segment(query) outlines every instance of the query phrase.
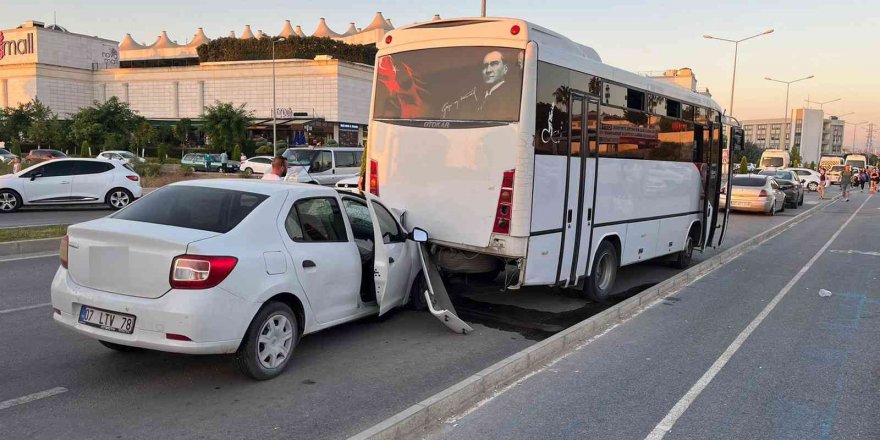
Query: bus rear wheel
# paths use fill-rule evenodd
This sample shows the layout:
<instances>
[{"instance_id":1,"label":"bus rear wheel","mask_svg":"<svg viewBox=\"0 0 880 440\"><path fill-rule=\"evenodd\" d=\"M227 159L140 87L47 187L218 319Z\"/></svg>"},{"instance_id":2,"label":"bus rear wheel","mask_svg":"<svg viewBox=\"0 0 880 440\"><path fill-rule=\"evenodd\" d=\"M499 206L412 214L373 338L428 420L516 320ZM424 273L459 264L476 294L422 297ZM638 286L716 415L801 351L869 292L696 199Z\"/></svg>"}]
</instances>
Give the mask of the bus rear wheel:
<instances>
[{"instance_id":1,"label":"bus rear wheel","mask_svg":"<svg viewBox=\"0 0 880 440\"><path fill-rule=\"evenodd\" d=\"M604 302L608 300L612 293L612 289L615 283L617 273L619 264L619 256L616 247L611 243L607 241L603 241L598 248L592 266L591 274L585 281L583 292L584 296L589 299L598 302Z\"/></svg>"}]
</instances>

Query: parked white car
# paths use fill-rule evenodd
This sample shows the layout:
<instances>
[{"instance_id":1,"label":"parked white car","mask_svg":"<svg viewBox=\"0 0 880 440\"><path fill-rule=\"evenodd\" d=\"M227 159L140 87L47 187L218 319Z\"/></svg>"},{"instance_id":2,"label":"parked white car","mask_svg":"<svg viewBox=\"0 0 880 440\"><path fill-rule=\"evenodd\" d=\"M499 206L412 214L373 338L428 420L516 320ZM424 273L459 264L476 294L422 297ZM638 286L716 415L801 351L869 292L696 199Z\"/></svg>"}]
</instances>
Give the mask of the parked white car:
<instances>
[{"instance_id":1,"label":"parked white car","mask_svg":"<svg viewBox=\"0 0 880 440\"><path fill-rule=\"evenodd\" d=\"M411 301L412 287L421 271L417 242L427 241L427 233L417 228L407 234L396 216L373 196L336 190L326 187L240 179L222 180L209 179L181 182L158 189L122 211L105 218L71 226L61 248L61 264L50 287L55 320L66 327L96 339L109 348L127 352L135 347L190 354L234 353L242 372L256 379L270 379L285 369L301 336L356 319L384 313L409 302L421 306L418 295Z\"/></svg>"},{"instance_id":2,"label":"parked white car","mask_svg":"<svg viewBox=\"0 0 880 440\"><path fill-rule=\"evenodd\" d=\"M817 172L807 168L785 168L788 170L794 171L798 176L801 182L805 187L811 191L817 191L817 189L820 184L820 174Z\"/></svg>"},{"instance_id":3,"label":"parked white car","mask_svg":"<svg viewBox=\"0 0 880 440\"><path fill-rule=\"evenodd\" d=\"M243 172L247 172L259 174L264 174L270 172L272 168L271 165L273 158L270 156L254 156L256 157L249 158L240 164L240 170Z\"/></svg>"},{"instance_id":4,"label":"parked white car","mask_svg":"<svg viewBox=\"0 0 880 440\"><path fill-rule=\"evenodd\" d=\"M120 150L109 150L101 153L96 156L97 159L104 160L111 160L118 161L124 163L146 163L146 159L142 158L128 151Z\"/></svg>"},{"instance_id":5,"label":"parked white car","mask_svg":"<svg viewBox=\"0 0 880 440\"><path fill-rule=\"evenodd\" d=\"M104 161L93 159L57 159L32 166L17 173L0 176L0 213L14 212L23 206L34 205L106 204L115 209L121 209L143 195L139 176L129 165L116 161Z\"/></svg>"},{"instance_id":6,"label":"parked white car","mask_svg":"<svg viewBox=\"0 0 880 440\"><path fill-rule=\"evenodd\" d=\"M0 163L8 163L15 159L17 156L13 154L9 151L5 149L1 148L0 149Z\"/></svg>"},{"instance_id":7,"label":"parked white car","mask_svg":"<svg viewBox=\"0 0 880 440\"><path fill-rule=\"evenodd\" d=\"M289 148L283 154L289 165L286 181L291 182L308 183L324 185L335 185L339 180L357 176L360 171L363 153L363 148L357 147L325 147L311 148L303 147L301 148Z\"/></svg>"}]
</instances>

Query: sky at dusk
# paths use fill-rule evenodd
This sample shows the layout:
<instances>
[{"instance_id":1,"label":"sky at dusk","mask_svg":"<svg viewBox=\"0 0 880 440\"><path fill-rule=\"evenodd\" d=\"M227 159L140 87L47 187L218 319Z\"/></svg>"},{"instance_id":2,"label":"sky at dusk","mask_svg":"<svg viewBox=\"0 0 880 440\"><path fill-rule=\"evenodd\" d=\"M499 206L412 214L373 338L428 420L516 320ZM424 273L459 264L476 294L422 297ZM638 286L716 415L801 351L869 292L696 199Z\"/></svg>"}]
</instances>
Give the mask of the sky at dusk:
<instances>
[{"instance_id":1,"label":"sky at dusk","mask_svg":"<svg viewBox=\"0 0 880 440\"><path fill-rule=\"evenodd\" d=\"M785 104L785 85L764 80L765 75L787 81L815 74L815 78L791 86L790 106L806 106L805 100L828 101L841 97L840 101L825 105L826 114L856 113L843 118L851 122L874 121L880 130L880 0L817 0L663 1L508 0L488 0L488 15L523 18L556 31L580 43L596 48L605 63L633 71L650 71L684 67L693 68L701 87L708 87L717 102L729 109L734 47L732 43L703 39L704 34L736 40L773 28L776 32L740 44L734 114L739 119L782 118ZM239 0L183 1L28 0L6 3L0 23L2 29L13 28L29 18L52 24L54 11L59 24L73 32L120 40L128 32L139 42L152 43L163 29L180 44L189 40L198 26L211 38L227 35L231 29L240 34L245 23L271 34L279 33L286 18L309 34L314 31L320 17L325 17L332 30L343 33L351 21L364 28L379 10L397 26L430 19L436 12L445 18L479 15L480 0L433 2L421 0L319 1L243 1ZM847 126L845 146L851 145L853 127ZM863 145L864 129L858 128L856 146ZM880 144L880 132L875 136L875 145Z\"/></svg>"}]
</instances>

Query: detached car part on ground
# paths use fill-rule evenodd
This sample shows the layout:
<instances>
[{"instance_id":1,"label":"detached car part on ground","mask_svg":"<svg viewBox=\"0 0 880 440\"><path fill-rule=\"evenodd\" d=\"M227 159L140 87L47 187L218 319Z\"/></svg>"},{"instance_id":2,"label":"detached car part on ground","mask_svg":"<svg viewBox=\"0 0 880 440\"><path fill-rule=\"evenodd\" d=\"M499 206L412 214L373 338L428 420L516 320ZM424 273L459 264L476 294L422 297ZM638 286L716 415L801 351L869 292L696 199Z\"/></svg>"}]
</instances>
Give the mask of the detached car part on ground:
<instances>
[{"instance_id":1,"label":"detached car part on ground","mask_svg":"<svg viewBox=\"0 0 880 440\"><path fill-rule=\"evenodd\" d=\"M234 353L242 372L258 380L277 376L287 367L299 339L304 335L360 318L384 314L398 306L431 307L432 312L457 332L465 333L471 328L451 321L448 300L426 291L435 280L422 281L427 268L419 255L419 242L427 241L427 233L416 228L406 233L397 217L374 196L311 185L247 180L209 180L181 182L163 187L110 217L70 226L61 247L61 263L51 287L54 320L66 327L99 340L103 345L123 352L140 348L192 354Z\"/></svg>"}]
</instances>

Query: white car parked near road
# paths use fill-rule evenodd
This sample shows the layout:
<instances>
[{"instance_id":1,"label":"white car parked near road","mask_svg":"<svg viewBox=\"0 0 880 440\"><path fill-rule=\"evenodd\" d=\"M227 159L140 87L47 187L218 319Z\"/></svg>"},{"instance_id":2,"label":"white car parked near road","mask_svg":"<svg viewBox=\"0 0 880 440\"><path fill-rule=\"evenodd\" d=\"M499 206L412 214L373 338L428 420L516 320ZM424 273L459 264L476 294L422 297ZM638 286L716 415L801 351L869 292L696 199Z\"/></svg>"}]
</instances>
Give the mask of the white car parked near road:
<instances>
[{"instance_id":1,"label":"white car parked near road","mask_svg":"<svg viewBox=\"0 0 880 440\"><path fill-rule=\"evenodd\" d=\"M427 233L417 228L407 234L397 217L374 197L320 186L249 180L207 180L184 181L161 188L110 217L70 226L61 247L61 263L51 287L54 320L121 352L139 348L194 354L233 353L242 372L256 379L269 379L284 371L301 336L366 316L379 315L410 302L418 308L425 307L424 295L411 295L421 269L417 242L427 241Z\"/></svg>"},{"instance_id":2,"label":"white car parked near road","mask_svg":"<svg viewBox=\"0 0 880 440\"><path fill-rule=\"evenodd\" d=\"M264 174L270 172L272 168L271 165L273 157L269 156L257 156L249 158L240 164L240 170L243 172L247 172L259 174Z\"/></svg>"},{"instance_id":3,"label":"white car parked near road","mask_svg":"<svg viewBox=\"0 0 880 440\"><path fill-rule=\"evenodd\" d=\"M0 213L14 212L23 206L34 205L51 205L96 204L105 203L115 209L121 209L143 195L139 176L129 165L116 161L104 161L93 159L57 159L32 166L17 173L0 176Z\"/></svg>"},{"instance_id":4,"label":"white car parked near road","mask_svg":"<svg viewBox=\"0 0 880 440\"><path fill-rule=\"evenodd\" d=\"M820 183L820 174L817 172L807 168L786 168L786 170L790 170L795 172L805 187L811 191L816 191Z\"/></svg>"},{"instance_id":5,"label":"white car parked near road","mask_svg":"<svg viewBox=\"0 0 880 440\"><path fill-rule=\"evenodd\" d=\"M146 159L138 156L128 151L120 150L109 150L101 153L96 156L96 159L105 160L112 160L119 161L123 163L128 163L132 162L141 163L146 163Z\"/></svg>"}]
</instances>

